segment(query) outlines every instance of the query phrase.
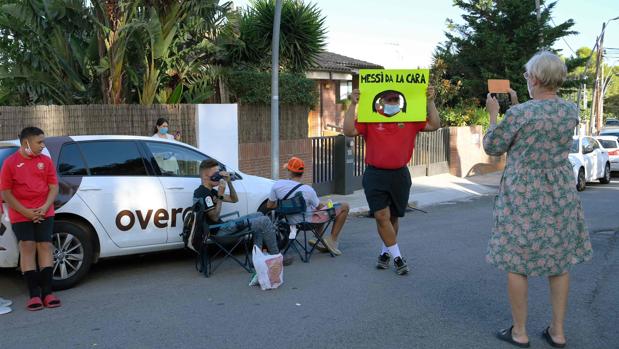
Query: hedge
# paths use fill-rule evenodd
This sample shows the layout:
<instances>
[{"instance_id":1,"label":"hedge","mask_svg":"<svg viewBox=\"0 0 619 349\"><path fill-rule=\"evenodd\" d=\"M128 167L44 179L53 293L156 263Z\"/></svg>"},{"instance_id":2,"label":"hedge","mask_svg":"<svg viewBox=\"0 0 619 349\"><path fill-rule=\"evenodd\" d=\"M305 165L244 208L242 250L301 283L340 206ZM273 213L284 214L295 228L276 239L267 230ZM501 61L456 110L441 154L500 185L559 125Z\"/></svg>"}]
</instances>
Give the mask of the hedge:
<instances>
[{"instance_id":1,"label":"hedge","mask_svg":"<svg viewBox=\"0 0 619 349\"><path fill-rule=\"evenodd\" d=\"M271 75L269 72L251 71L234 71L228 74L227 81L231 97L234 102L246 104L257 104L270 105L271 101ZM312 109L317 104L318 96L314 81L306 78L305 76L297 74L281 73L279 76L279 99L281 104L296 105L306 106Z\"/></svg>"}]
</instances>

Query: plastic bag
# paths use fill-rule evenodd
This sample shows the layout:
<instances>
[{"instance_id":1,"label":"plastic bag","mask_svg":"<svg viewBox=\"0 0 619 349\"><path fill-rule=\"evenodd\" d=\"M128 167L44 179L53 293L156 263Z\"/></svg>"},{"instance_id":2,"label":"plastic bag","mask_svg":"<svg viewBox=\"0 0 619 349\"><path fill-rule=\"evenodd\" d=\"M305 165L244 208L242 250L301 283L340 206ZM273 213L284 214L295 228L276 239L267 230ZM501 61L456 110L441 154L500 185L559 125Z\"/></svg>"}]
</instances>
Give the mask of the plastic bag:
<instances>
[{"instance_id":1,"label":"plastic bag","mask_svg":"<svg viewBox=\"0 0 619 349\"><path fill-rule=\"evenodd\" d=\"M258 281L262 290L275 289L283 284L283 257L281 253L274 255L263 253L261 249L258 246L254 245L253 249L252 258Z\"/></svg>"}]
</instances>

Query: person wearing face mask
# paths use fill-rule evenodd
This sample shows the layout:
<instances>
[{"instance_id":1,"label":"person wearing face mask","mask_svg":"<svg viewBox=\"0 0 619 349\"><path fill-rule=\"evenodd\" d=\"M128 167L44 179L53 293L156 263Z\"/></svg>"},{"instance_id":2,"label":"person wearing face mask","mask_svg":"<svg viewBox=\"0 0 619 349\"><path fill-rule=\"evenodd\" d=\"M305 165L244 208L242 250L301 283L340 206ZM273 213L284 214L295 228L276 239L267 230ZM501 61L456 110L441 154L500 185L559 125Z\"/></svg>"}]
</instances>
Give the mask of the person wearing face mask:
<instances>
[{"instance_id":1,"label":"person wearing face mask","mask_svg":"<svg viewBox=\"0 0 619 349\"><path fill-rule=\"evenodd\" d=\"M180 136L174 136L170 134L169 133L169 124L168 120L162 117L162 118L157 119L156 124L154 128L154 133L153 137L156 138L168 139L173 140L179 140Z\"/></svg>"},{"instance_id":2,"label":"person wearing face mask","mask_svg":"<svg viewBox=\"0 0 619 349\"><path fill-rule=\"evenodd\" d=\"M54 201L58 193L58 181L56 171L51 159L42 153L45 147L44 142L45 138L44 133L41 129L34 127L26 127L21 132L19 137L21 144L19 150L5 160L0 175L0 189L3 198L9 207L9 217L12 228L19 242L20 260L20 267L28 287L30 297L26 306L28 310L33 311L40 310L44 307L51 308L59 307L62 302L52 293L53 265L53 252L52 237L54 218Z\"/></svg>"},{"instance_id":3,"label":"person wearing face mask","mask_svg":"<svg viewBox=\"0 0 619 349\"><path fill-rule=\"evenodd\" d=\"M514 106L507 110L502 121L497 124L499 108L497 99L488 94L486 104L490 120L490 125L483 140L484 149L489 155L498 156L507 153L507 161L494 206L494 223L486 254L486 261L507 273L507 293L511 304L512 326L496 332L498 338L519 347L530 347L526 326L528 307L528 276L548 277L552 310L552 318L542 335L552 347L566 347L564 326L569 290L569 271L571 266L592 259L592 248L580 201L574 182L572 166L568 157L572 143L573 130L579 125L579 110L575 104L564 100L557 95L558 89L567 77L567 68L561 58L550 52L544 51L535 55L527 62L525 76L531 100Z\"/></svg>"},{"instance_id":4,"label":"person wearing face mask","mask_svg":"<svg viewBox=\"0 0 619 349\"><path fill-rule=\"evenodd\" d=\"M360 93L357 89L353 90L351 97L351 105L346 112L344 124L344 134L349 137L362 136L366 143L366 156L365 161L367 166L363 176L363 187L370 210L373 214L376 221L378 233L383 242L382 248L376 265L377 269L388 269L392 258L395 268L395 272L399 275L406 274L410 271L405 259L401 255L397 240L400 217L404 217L409 200L411 181L410 175L407 165L411 158L415 143L416 135L420 132L427 132L436 130L441 127L438 111L434 103L435 91L434 86L428 86L426 95L427 99L427 120L423 122L381 123L357 123L356 109ZM389 114L393 115L400 111L400 99L397 93L387 93L382 98L383 107L376 109L383 115Z\"/></svg>"},{"instance_id":5,"label":"person wearing face mask","mask_svg":"<svg viewBox=\"0 0 619 349\"><path fill-rule=\"evenodd\" d=\"M400 107L400 97L398 93L393 92L389 92L384 94L381 98L382 102L377 111L382 115L389 117L393 116L400 112L401 108Z\"/></svg>"}]
</instances>

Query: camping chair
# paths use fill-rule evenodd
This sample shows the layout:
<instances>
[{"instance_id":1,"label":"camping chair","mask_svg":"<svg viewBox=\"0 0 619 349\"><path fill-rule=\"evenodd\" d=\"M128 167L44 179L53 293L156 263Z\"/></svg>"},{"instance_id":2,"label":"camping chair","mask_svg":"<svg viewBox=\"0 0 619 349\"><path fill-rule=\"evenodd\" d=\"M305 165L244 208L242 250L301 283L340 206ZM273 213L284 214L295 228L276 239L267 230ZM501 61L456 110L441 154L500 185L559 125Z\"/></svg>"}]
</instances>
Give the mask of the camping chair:
<instances>
[{"instance_id":1,"label":"camping chair","mask_svg":"<svg viewBox=\"0 0 619 349\"><path fill-rule=\"evenodd\" d=\"M278 225L286 227L289 233L288 237L289 243L281 254L286 254L290 248L294 249L304 263L308 263L315 249L318 244L326 245L323 239L324 234L335 220L336 212L335 207L314 211L306 211L306 203L300 191L289 199L278 200L277 208L274 211L275 219ZM328 220L318 223L313 222L313 217L317 214L327 214ZM308 237L308 233L316 239L316 244L310 246ZM328 251L332 258L336 256L329 250ZM301 222L295 222L301 217Z\"/></svg>"},{"instance_id":2,"label":"camping chair","mask_svg":"<svg viewBox=\"0 0 619 349\"><path fill-rule=\"evenodd\" d=\"M196 260L196 269L208 277L222 264L229 259L233 260L249 273L253 272L253 267L251 259L252 233L248 219L240 219L240 215L238 211L223 215L219 218L223 219L236 216L236 218L219 224L207 224L204 214L204 204L199 201L187 215L184 221L184 227L182 235L186 246L197 253ZM216 233L217 228L224 229L231 227L238 227L239 231L233 235L229 236L218 236ZM244 253L244 257L240 258L233 254L241 249ZM224 257L213 266L213 260L222 254ZM216 249L215 254L208 250L210 247L212 251L213 244Z\"/></svg>"}]
</instances>

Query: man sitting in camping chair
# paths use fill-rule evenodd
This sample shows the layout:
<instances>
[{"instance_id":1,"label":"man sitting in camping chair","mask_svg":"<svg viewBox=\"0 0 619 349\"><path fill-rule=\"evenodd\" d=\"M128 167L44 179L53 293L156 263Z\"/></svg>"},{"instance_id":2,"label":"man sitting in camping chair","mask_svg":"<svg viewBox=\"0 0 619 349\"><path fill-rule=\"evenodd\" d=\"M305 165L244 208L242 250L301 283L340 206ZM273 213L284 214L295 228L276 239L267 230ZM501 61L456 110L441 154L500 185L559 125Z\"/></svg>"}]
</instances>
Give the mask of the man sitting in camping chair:
<instances>
[{"instance_id":1,"label":"man sitting in camping chair","mask_svg":"<svg viewBox=\"0 0 619 349\"><path fill-rule=\"evenodd\" d=\"M224 202L234 203L238 202L238 197L233 184L229 173L224 171L220 171L218 162L212 159L208 159L201 162L199 170L202 183L194 192L194 204L203 199L200 206L204 208L204 217L208 225L219 225L224 223L221 219L221 210ZM260 213L255 213L234 219L234 223L230 224L225 224L219 228L215 228L210 232L218 237L234 237L246 233L246 228L250 227L253 235L253 240L254 244L260 247L265 245L269 254L273 255L279 253L276 234L277 234L277 227L273 224L269 218ZM229 189L229 194L224 194L227 186Z\"/></svg>"},{"instance_id":2,"label":"man sitting in camping chair","mask_svg":"<svg viewBox=\"0 0 619 349\"><path fill-rule=\"evenodd\" d=\"M286 217L288 224L293 225L303 222L313 224L316 231L321 237L322 242L312 239L308 240L310 245L315 245L315 248L323 252L329 252L333 255L341 255L338 244L338 238L346 221L349 211L349 205L345 202L337 203L332 205L329 203L325 204L320 202L314 189L311 187L302 183L302 178L305 166L303 160L297 157L292 157L287 163L286 168L289 173L289 179L277 180L273 185L266 208L273 209L277 208L278 201L288 199L300 193L303 197L305 201L307 212L303 214L291 215ZM324 236L324 230L333 219L333 225L330 236Z\"/></svg>"}]
</instances>

